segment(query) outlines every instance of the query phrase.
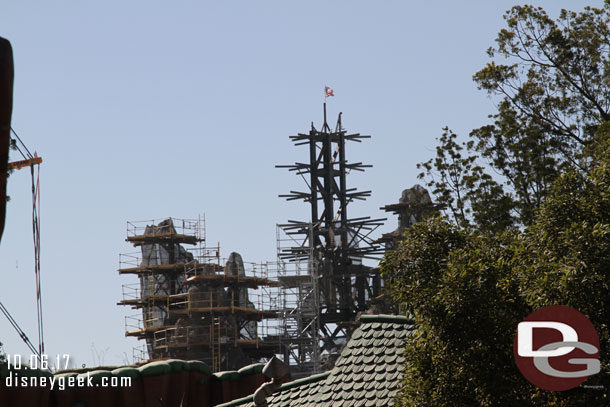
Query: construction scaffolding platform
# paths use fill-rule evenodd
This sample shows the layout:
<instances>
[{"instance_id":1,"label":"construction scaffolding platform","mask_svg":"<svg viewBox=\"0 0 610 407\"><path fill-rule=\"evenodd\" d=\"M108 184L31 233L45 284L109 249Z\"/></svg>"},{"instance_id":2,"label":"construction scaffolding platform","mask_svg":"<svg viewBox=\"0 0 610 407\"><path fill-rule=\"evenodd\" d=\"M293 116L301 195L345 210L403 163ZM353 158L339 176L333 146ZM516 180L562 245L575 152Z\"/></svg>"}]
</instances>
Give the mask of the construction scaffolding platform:
<instances>
[{"instance_id":1,"label":"construction scaffolding platform","mask_svg":"<svg viewBox=\"0 0 610 407\"><path fill-rule=\"evenodd\" d=\"M292 366L293 376L303 376L320 370L320 303L317 271L313 257L314 253L311 248L294 236L293 230L308 231L311 236L312 223L292 223L287 225L276 225L277 258L277 278L283 285L280 291L281 308L279 319L281 330L281 342L284 362Z\"/></svg>"},{"instance_id":2,"label":"construction scaffolding platform","mask_svg":"<svg viewBox=\"0 0 610 407\"><path fill-rule=\"evenodd\" d=\"M127 241L140 248L141 252L119 255L119 274L135 274L140 282L123 285L123 299L117 303L139 311L137 315L126 316L125 321L126 335L146 341L146 347L134 351L134 361L176 358L205 361L216 370L236 369L280 352L279 305L279 290L283 283L269 275L269 264L244 263L238 253L231 253L227 259L220 258L220 246L206 247L204 219L188 220L169 218L146 222L127 222Z\"/></svg>"},{"instance_id":3,"label":"construction scaffolding platform","mask_svg":"<svg viewBox=\"0 0 610 407\"><path fill-rule=\"evenodd\" d=\"M127 236L126 241L136 246L140 246L146 243L173 242L179 244L186 244L195 245L205 240L205 233L200 219L176 219L168 218L171 224L165 224L163 223L155 224L155 221L143 221L127 222Z\"/></svg>"}]
</instances>

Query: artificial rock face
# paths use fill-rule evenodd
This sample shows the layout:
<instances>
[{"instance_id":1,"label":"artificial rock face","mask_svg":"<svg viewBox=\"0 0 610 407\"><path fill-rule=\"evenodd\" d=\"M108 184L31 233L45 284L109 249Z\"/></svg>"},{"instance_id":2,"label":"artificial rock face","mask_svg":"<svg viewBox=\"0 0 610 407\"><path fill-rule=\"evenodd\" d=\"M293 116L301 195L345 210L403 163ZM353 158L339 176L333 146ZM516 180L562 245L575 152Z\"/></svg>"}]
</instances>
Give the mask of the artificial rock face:
<instances>
[{"instance_id":1,"label":"artificial rock face","mask_svg":"<svg viewBox=\"0 0 610 407\"><path fill-rule=\"evenodd\" d=\"M245 276L245 270L243 260L240 254L236 252L231 252L227 260L225 267L225 275L240 276Z\"/></svg>"},{"instance_id":2,"label":"artificial rock face","mask_svg":"<svg viewBox=\"0 0 610 407\"><path fill-rule=\"evenodd\" d=\"M404 204L409 204L398 215L399 224L397 229L402 232L407 228L412 226L423 219L424 212L425 208L429 207L433 203L427 190L417 183L411 188L403 190L399 203Z\"/></svg>"},{"instance_id":3,"label":"artificial rock face","mask_svg":"<svg viewBox=\"0 0 610 407\"><path fill-rule=\"evenodd\" d=\"M141 249L142 257L140 267L155 265L174 264L182 264L191 261L194 256L178 243L153 243L151 244L142 244ZM174 280L170 279L164 274L159 273L150 275L140 275L140 285L142 296L179 294L185 292L185 279L183 275L179 274ZM154 306L149 308L148 315L143 316L147 327L160 326L167 324L167 312L161 307ZM170 218L161 222L157 225L147 225L144 232L145 235L151 235L171 233L177 233Z\"/></svg>"},{"instance_id":4,"label":"artificial rock face","mask_svg":"<svg viewBox=\"0 0 610 407\"><path fill-rule=\"evenodd\" d=\"M231 252L225 265L224 273L228 276L234 276L245 277L246 275L243 260L240 254L236 252ZM256 338L257 332L257 323L254 321L250 321L245 323L244 327L240 330L240 335L245 338L252 339ZM248 298L248 292L246 288L243 288L238 291L238 300L236 305L243 308L255 308L253 303Z\"/></svg>"}]
</instances>

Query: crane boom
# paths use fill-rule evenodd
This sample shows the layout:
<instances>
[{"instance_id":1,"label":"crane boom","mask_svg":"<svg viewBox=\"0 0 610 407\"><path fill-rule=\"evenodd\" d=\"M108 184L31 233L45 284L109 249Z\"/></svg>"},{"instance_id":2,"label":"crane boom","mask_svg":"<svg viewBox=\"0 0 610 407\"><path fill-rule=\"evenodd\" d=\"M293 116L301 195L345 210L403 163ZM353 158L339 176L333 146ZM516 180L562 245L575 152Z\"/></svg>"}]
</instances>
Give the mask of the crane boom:
<instances>
[{"instance_id":1,"label":"crane boom","mask_svg":"<svg viewBox=\"0 0 610 407\"><path fill-rule=\"evenodd\" d=\"M12 162L8 163L8 169L11 170L17 170L26 167L28 167L42 163L42 157L38 157L36 153L35 152L33 158Z\"/></svg>"}]
</instances>

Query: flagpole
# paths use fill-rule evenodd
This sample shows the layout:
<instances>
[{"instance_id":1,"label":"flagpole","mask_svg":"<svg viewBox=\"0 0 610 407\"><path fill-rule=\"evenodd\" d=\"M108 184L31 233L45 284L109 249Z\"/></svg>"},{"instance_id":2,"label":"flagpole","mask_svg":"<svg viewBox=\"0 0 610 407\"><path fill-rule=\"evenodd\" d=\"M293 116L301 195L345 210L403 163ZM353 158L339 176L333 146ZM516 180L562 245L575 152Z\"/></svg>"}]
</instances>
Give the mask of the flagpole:
<instances>
[{"instance_id":1,"label":"flagpole","mask_svg":"<svg viewBox=\"0 0 610 407\"><path fill-rule=\"evenodd\" d=\"M326 100L323 104L323 112L324 114L323 129L326 125L327 127L327 117L326 104Z\"/></svg>"},{"instance_id":2,"label":"flagpole","mask_svg":"<svg viewBox=\"0 0 610 407\"><path fill-rule=\"evenodd\" d=\"M327 86L325 84L324 89L324 97L323 101L324 111L324 124L326 121L326 101L328 97L326 93Z\"/></svg>"},{"instance_id":3,"label":"flagpole","mask_svg":"<svg viewBox=\"0 0 610 407\"><path fill-rule=\"evenodd\" d=\"M330 127L328 126L327 119L326 100L329 96L334 96L333 90L327 86L325 84L324 93L324 101L323 105L324 115L324 121L323 128L328 128L329 133L330 131Z\"/></svg>"},{"instance_id":4,"label":"flagpole","mask_svg":"<svg viewBox=\"0 0 610 407\"><path fill-rule=\"evenodd\" d=\"M326 124L326 105L327 93L326 88L327 90L327 85L325 85L324 87L324 91L323 110L323 118L322 131L324 131L324 128Z\"/></svg>"}]
</instances>

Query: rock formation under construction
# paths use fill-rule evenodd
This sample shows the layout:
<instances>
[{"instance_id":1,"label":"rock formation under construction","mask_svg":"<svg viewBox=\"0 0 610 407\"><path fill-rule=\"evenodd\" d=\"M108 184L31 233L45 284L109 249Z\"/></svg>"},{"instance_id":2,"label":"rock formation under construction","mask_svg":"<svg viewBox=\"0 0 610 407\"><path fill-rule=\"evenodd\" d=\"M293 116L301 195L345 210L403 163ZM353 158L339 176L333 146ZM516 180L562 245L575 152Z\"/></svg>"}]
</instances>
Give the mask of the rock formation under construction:
<instances>
[{"instance_id":1,"label":"rock formation under construction","mask_svg":"<svg viewBox=\"0 0 610 407\"><path fill-rule=\"evenodd\" d=\"M247 275L243 261L239 253L231 253L225 263L221 266L220 247L206 248L204 223L201 219L193 220L168 218L162 221L128 222L127 241L141 250L137 253L121 255L119 274L136 274L140 282L123 286L123 300L118 304L127 305L138 310L138 314L126 318L126 335L145 340L145 348L140 350L140 360L156 360L172 358L204 361L216 371L236 369L279 353L279 340L277 335L260 335L263 331L259 325L262 320L277 317L277 313L266 304L265 309L257 308L255 302L249 298L249 291L276 287L280 284L260 274L263 269L259 267L259 275Z\"/></svg>"}]
</instances>

